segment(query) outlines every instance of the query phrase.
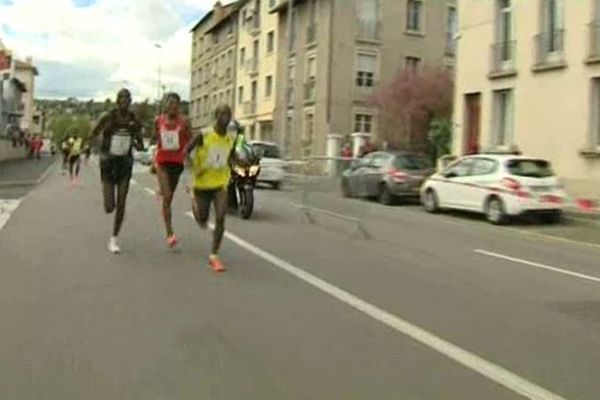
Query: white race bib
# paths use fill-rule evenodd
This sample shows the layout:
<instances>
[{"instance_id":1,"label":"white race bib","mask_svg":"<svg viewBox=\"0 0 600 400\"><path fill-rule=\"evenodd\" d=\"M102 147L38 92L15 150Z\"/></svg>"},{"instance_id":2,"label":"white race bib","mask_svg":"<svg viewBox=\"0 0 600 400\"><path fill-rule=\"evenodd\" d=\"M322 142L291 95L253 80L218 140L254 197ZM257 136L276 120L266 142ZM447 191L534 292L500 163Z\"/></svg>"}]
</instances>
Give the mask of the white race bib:
<instances>
[{"instance_id":1,"label":"white race bib","mask_svg":"<svg viewBox=\"0 0 600 400\"><path fill-rule=\"evenodd\" d=\"M170 131L166 130L161 132L161 145L163 150L172 151L176 151L180 149L179 135L179 131Z\"/></svg>"},{"instance_id":2,"label":"white race bib","mask_svg":"<svg viewBox=\"0 0 600 400\"><path fill-rule=\"evenodd\" d=\"M209 149L207 156L206 167L213 169L222 169L226 167L228 162L229 152L227 148L218 147L214 146Z\"/></svg>"},{"instance_id":3,"label":"white race bib","mask_svg":"<svg viewBox=\"0 0 600 400\"><path fill-rule=\"evenodd\" d=\"M117 135L113 135L111 139L110 150L110 154L116 156L124 156L129 154L131 146L131 136Z\"/></svg>"}]
</instances>

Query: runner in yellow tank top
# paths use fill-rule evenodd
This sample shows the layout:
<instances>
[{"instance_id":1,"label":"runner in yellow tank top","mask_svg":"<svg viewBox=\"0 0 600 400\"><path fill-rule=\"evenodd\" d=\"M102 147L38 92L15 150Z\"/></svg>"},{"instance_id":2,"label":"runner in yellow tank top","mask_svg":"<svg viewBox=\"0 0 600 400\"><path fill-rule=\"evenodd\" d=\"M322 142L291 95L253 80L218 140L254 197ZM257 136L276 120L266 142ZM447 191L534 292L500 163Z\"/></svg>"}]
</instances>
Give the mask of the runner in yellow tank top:
<instances>
[{"instance_id":1,"label":"runner in yellow tank top","mask_svg":"<svg viewBox=\"0 0 600 400\"><path fill-rule=\"evenodd\" d=\"M216 109L214 127L204 134L199 134L190 141L185 152L192 161L192 180L194 188L193 213L196 220L201 228L205 229L208 222L211 204L214 203L215 213L215 227L213 237L212 253L209 257L209 265L214 272L223 272L225 269L218 255L225 229L225 217L227 210L227 188L230 177L230 159L234 146L235 138L227 130L232 118L232 111L229 105L221 105Z\"/></svg>"}]
</instances>

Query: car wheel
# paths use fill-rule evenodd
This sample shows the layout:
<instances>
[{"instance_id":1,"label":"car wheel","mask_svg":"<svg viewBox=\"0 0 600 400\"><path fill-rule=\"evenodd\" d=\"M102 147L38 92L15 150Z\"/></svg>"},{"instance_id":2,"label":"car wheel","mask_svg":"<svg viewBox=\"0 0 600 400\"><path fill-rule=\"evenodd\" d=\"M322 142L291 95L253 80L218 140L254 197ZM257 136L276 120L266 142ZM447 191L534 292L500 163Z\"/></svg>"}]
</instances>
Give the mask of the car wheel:
<instances>
[{"instance_id":1,"label":"car wheel","mask_svg":"<svg viewBox=\"0 0 600 400\"><path fill-rule=\"evenodd\" d=\"M386 184L382 184L380 188L379 196L378 198L380 203L386 205L393 205L395 202L395 198L390 191L387 185Z\"/></svg>"},{"instance_id":2,"label":"car wheel","mask_svg":"<svg viewBox=\"0 0 600 400\"><path fill-rule=\"evenodd\" d=\"M562 222L563 218L563 213L560 211L555 211L547 214L543 216L543 222L547 223L548 224L558 224Z\"/></svg>"},{"instance_id":3,"label":"car wheel","mask_svg":"<svg viewBox=\"0 0 600 400\"><path fill-rule=\"evenodd\" d=\"M271 185L274 190L280 190L281 186L281 182L273 182Z\"/></svg>"},{"instance_id":4,"label":"car wheel","mask_svg":"<svg viewBox=\"0 0 600 400\"><path fill-rule=\"evenodd\" d=\"M346 179L342 179L341 184L341 188L343 197L348 198L352 198L352 192L349 183Z\"/></svg>"},{"instance_id":5,"label":"car wheel","mask_svg":"<svg viewBox=\"0 0 600 400\"><path fill-rule=\"evenodd\" d=\"M424 196L423 202L425 209L428 213L435 213L439 212L439 203L438 198L436 192L432 189L428 189L430 190L427 190Z\"/></svg>"},{"instance_id":6,"label":"car wheel","mask_svg":"<svg viewBox=\"0 0 600 400\"><path fill-rule=\"evenodd\" d=\"M501 225L507 223L507 216L504 205L501 199L497 197L493 197L489 199L485 208L486 212L485 211L487 221L493 224L497 225Z\"/></svg>"}]
</instances>

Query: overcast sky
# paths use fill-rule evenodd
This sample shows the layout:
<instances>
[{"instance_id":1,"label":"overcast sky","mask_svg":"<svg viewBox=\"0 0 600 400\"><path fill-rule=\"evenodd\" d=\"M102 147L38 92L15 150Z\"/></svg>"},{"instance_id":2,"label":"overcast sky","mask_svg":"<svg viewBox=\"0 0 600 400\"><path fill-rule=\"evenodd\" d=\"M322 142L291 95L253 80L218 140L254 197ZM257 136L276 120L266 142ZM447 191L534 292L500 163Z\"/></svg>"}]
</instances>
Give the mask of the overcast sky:
<instances>
[{"instance_id":1,"label":"overcast sky","mask_svg":"<svg viewBox=\"0 0 600 400\"><path fill-rule=\"evenodd\" d=\"M0 0L0 38L20 59L32 55L41 75L37 78L36 98L57 98L70 97L103 99L114 96L117 89L124 85L131 89L135 99L156 98L159 58L163 69L162 79L168 90L177 90L185 99L189 98L190 29L212 6L215 0ZM155 43L163 44L162 51L156 48Z\"/></svg>"}]
</instances>

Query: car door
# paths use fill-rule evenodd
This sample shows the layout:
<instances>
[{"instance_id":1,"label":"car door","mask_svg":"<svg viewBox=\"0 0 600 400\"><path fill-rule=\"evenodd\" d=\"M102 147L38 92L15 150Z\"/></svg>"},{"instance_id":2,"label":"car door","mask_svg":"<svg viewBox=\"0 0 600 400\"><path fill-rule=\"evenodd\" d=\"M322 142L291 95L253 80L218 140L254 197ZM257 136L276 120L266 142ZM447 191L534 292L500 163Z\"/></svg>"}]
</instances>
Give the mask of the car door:
<instances>
[{"instance_id":1,"label":"car door","mask_svg":"<svg viewBox=\"0 0 600 400\"><path fill-rule=\"evenodd\" d=\"M368 169L366 172L364 177L366 196L372 197L380 195L380 185L383 180L385 172L391 161L392 156L385 153L375 153L373 156Z\"/></svg>"},{"instance_id":2,"label":"car door","mask_svg":"<svg viewBox=\"0 0 600 400\"><path fill-rule=\"evenodd\" d=\"M357 197L366 197L366 192L365 175L367 174L369 167L372 162L373 155L371 154L357 160L349 176L349 182L353 192Z\"/></svg>"},{"instance_id":3,"label":"car door","mask_svg":"<svg viewBox=\"0 0 600 400\"><path fill-rule=\"evenodd\" d=\"M468 200L465 199L469 194L469 183L471 168L474 162L474 158L468 158L457 161L441 173L441 180L438 185L438 196L442 204L446 207L465 209L468 209Z\"/></svg>"},{"instance_id":4,"label":"car door","mask_svg":"<svg viewBox=\"0 0 600 400\"><path fill-rule=\"evenodd\" d=\"M496 180L496 176L495 175L499 168L499 162L490 158L478 157L479 158L474 158L474 160L469 177L469 189L465 194L465 200L467 208L474 211L483 211L485 201L490 192L490 188Z\"/></svg>"}]
</instances>

